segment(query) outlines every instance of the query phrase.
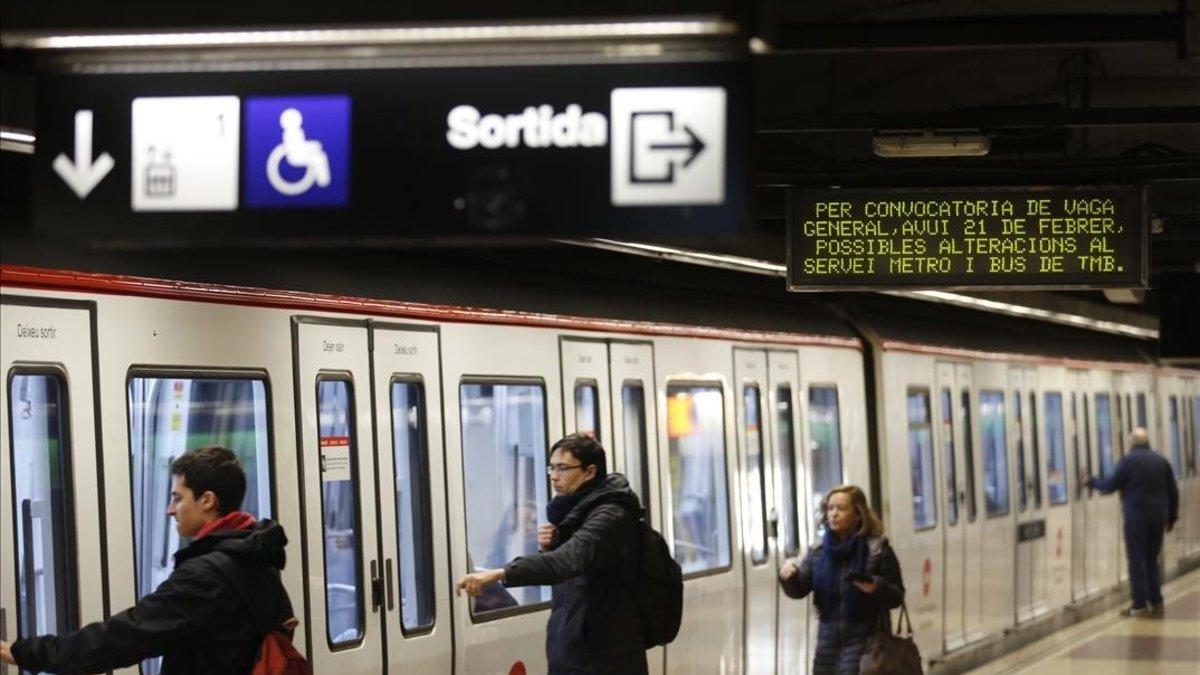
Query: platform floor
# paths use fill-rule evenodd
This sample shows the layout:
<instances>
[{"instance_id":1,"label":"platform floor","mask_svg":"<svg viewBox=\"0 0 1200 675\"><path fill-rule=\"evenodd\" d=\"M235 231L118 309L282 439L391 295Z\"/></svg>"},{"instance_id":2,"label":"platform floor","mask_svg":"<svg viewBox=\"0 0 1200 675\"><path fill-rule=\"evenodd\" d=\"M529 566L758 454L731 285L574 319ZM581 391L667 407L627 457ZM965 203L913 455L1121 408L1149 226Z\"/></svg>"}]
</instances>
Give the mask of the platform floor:
<instances>
[{"instance_id":1,"label":"platform floor","mask_svg":"<svg viewBox=\"0 0 1200 675\"><path fill-rule=\"evenodd\" d=\"M1165 614L1163 618L1122 618L1113 610L1054 634L973 671L969 675L1003 675L1019 673L1023 675L1108 675L1117 673L1135 675L1200 675L1200 570L1196 570L1167 584L1164 590Z\"/></svg>"}]
</instances>

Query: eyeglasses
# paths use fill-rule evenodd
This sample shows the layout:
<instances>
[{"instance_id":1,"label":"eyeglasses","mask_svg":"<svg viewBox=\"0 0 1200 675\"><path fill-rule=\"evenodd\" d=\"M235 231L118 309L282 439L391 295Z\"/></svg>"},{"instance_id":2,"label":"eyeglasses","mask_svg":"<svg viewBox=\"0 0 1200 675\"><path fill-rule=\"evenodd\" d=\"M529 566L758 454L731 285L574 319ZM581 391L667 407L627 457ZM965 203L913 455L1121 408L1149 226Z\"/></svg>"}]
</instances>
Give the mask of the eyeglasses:
<instances>
[{"instance_id":1,"label":"eyeglasses","mask_svg":"<svg viewBox=\"0 0 1200 675\"><path fill-rule=\"evenodd\" d=\"M563 473L570 470L580 468L581 464L575 465L547 465L546 470L547 475L551 476Z\"/></svg>"}]
</instances>

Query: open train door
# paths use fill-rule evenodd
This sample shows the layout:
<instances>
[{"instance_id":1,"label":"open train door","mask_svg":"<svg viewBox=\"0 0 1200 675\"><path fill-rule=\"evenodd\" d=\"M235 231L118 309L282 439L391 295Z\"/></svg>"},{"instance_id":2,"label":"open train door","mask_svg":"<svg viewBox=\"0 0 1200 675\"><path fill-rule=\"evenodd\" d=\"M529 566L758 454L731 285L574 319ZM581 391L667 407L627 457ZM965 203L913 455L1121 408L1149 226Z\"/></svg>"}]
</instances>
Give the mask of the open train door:
<instances>
[{"instance_id":1,"label":"open train door","mask_svg":"<svg viewBox=\"0 0 1200 675\"><path fill-rule=\"evenodd\" d=\"M0 394L0 436L4 445L0 457L0 571L0 639L7 641L41 634L70 632L88 623L104 619L108 612L105 596L108 575L103 551L102 502L97 474L98 444L95 391L94 304L50 300L0 295L0 361L4 374L4 386Z\"/></svg>"},{"instance_id":2,"label":"open train door","mask_svg":"<svg viewBox=\"0 0 1200 675\"><path fill-rule=\"evenodd\" d=\"M798 445L800 437L800 409L796 399L800 391L797 352L772 350L768 352L769 418L774 450L776 486L773 504L776 515L777 569L785 559L802 557L810 540L808 520L805 516L807 474L803 451ZM805 672L806 665L811 659L810 644L806 638L808 634L808 603L787 598L780 585L775 583L778 609L776 647L777 653L776 672L782 675L798 675Z\"/></svg>"}]
</instances>

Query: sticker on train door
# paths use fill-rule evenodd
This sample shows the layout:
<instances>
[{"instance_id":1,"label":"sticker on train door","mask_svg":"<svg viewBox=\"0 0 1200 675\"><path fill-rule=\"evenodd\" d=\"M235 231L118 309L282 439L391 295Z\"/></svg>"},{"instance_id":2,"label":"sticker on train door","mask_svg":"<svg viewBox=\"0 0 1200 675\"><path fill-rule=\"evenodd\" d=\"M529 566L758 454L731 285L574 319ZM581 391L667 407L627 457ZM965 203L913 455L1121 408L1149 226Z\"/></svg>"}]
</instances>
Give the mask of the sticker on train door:
<instances>
[{"instance_id":1,"label":"sticker on train door","mask_svg":"<svg viewBox=\"0 0 1200 675\"><path fill-rule=\"evenodd\" d=\"M350 459L350 442L348 436L333 436L320 439L320 453L321 481L328 482L348 481L352 479Z\"/></svg>"}]
</instances>

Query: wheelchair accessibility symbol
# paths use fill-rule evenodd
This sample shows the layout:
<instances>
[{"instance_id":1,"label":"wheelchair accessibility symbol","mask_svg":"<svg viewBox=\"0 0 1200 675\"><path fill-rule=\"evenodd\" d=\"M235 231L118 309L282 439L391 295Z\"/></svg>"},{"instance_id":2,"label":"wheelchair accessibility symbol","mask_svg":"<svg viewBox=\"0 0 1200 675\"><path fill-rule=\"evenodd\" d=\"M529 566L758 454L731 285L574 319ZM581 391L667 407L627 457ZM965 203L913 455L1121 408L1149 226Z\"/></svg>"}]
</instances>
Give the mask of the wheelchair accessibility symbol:
<instances>
[{"instance_id":1,"label":"wheelchair accessibility symbol","mask_svg":"<svg viewBox=\"0 0 1200 675\"><path fill-rule=\"evenodd\" d=\"M322 188L328 187L331 181L329 161L321 142L307 139L303 127L303 116L296 108L289 108L280 113L279 122L282 129L282 142L273 149L267 161L267 176L272 186L280 193L290 196L300 195L308 191L314 184ZM305 174L298 180L290 182L281 176L280 165L285 160L292 166L305 168Z\"/></svg>"},{"instance_id":2,"label":"wheelchair accessibility symbol","mask_svg":"<svg viewBox=\"0 0 1200 675\"><path fill-rule=\"evenodd\" d=\"M246 140L245 149L245 199L248 206L277 208L338 207L347 205L349 192L350 118L350 98L339 95L267 97L248 97L245 104Z\"/></svg>"}]
</instances>

